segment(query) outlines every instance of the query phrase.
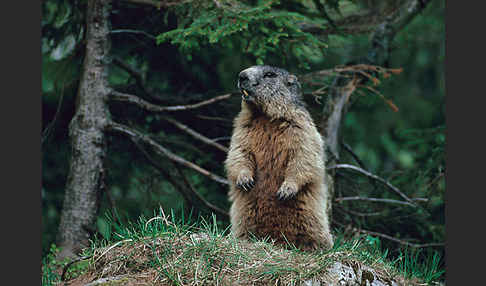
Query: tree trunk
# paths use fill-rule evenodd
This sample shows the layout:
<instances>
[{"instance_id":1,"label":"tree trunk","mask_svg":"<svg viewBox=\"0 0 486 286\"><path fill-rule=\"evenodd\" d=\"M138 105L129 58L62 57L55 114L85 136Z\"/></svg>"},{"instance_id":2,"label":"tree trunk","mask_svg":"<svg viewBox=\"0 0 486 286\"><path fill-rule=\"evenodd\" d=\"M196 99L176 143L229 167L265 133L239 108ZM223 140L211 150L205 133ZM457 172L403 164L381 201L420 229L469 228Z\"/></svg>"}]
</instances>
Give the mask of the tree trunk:
<instances>
[{"instance_id":1,"label":"tree trunk","mask_svg":"<svg viewBox=\"0 0 486 286\"><path fill-rule=\"evenodd\" d=\"M323 137L326 143L326 168L338 163L339 159L340 129L346 113L348 99L359 83L367 79L357 74L355 78L348 78L336 77L333 82L330 88L330 92L322 112L321 128ZM402 29L429 4L432 0L407 0L402 3L395 12L385 18L384 21L376 26L370 40L370 47L366 55L356 61L362 63L381 66L386 66L390 55L390 44L397 33ZM326 182L329 193L327 205L327 210L330 223L332 219L332 201L334 200L335 182L335 170L326 171Z\"/></svg>"},{"instance_id":2,"label":"tree trunk","mask_svg":"<svg viewBox=\"0 0 486 286\"><path fill-rule=\"evenodd\" d=\"M107 80L110 44L109 37L109 13L111 6L111 0L88 0L87 7L86 52L83 67L83 71L77 96L75 114L69 126L69 132L71 148L70 167L66 185L63 207L57 240L58 245L62 249L57 258L72 257L83 247L87 246L89 235L95 228L99 204L99 197L104 187L104 175L105 171L103 162L106 154L106 143L104 131L109 119L109 112L106 102L109 92L109 88Z\"/></svg>"}]
</instances>

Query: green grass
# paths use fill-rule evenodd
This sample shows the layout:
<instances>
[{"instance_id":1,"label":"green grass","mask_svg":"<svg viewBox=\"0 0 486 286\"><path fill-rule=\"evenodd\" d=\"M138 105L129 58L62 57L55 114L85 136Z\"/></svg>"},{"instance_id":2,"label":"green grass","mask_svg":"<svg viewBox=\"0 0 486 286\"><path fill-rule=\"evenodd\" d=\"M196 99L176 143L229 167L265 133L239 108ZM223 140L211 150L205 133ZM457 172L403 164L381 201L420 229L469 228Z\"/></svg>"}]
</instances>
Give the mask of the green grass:
<instances>
[{"instance_id":1,"label":"green grass","mask_svg":"<svg viewBox=\"0 0 486 286\"><path fill-rule=\"evenodd\" d=\"M48 254L42 258L41 279L42 285L56 285L57 282L61 281L62 270L72 261L68 258L61 261L56 260L56 256L60 250L56 245L52 244ZM72 266L67 269L65 276L69 278L70 277L76 277L86 272L90 265L87 261L79 261Z\"/></svg>"},{"instance_id":2,"label":"green grass","mask_svg":"<svg viewBox=\"0 0 486 286\"><path fill-rule=\"evenodd\" d=\"M54 283L60 280L60 276L54 271L55 265L55 255L57 252L55 245L52 245L50 251L48 255L42 259L42 285L54 285Z\"/></svg>"},{"instance_id":3,"label":"green grass","mask_svg":"<svg viewBox=\"0 0 486 286\"><path fill-rule=\"evenodd\" d=\"M345 240L343 234L337 233L334 246L330 251L303 252L291 246L287 249L274 246L271 241L253 238L248 242L239 240L230 235L229 227L224 228L219 225L214 216L209 219L179 216L177 220L173 212L169 216L161 210L151 218L140 217L136 222L115 223L113 219L109 219L113 232L109 239L94 240L90 247L84 250L82 255L91 258L71 265L67 276L69 280L89 274L98 277L112 277L123 274L136 275L143 273L145 278L163 285L191 285L197 283L207 285L231 285L235 283L242 285L262 284L299 285L309 279L326 277L327 269L336 261L351 265L362 264L373 268L381 275L392 277L401 277L427 283L431 283L443 277L444 270L440 268L441 257L437 253L419 251L405 250L395 259L390 258L387 250L382 249L378 238L366 236ZM67 264L56 262L53 258L57 249L53 248L50 254L43 260L42 285L54 285L61 277L53 270ZM138 276L133 279L142 279Z\"/></svg>"},{"instance_id":4,"label":"green grass","mask_svg":"<svg viewBox=\"0 0 486 286\"><path fill-rule=\"evenodd\" d=\"M399 257L395 261L395 267L406 277L416 277L423 280L425 283L429 283L435 281L443 276L445 270L440 268L440 264L441 258L439 253L431 251L425 252L421 249L411 249L400 252Z\"/></svg>"}]
</instances>

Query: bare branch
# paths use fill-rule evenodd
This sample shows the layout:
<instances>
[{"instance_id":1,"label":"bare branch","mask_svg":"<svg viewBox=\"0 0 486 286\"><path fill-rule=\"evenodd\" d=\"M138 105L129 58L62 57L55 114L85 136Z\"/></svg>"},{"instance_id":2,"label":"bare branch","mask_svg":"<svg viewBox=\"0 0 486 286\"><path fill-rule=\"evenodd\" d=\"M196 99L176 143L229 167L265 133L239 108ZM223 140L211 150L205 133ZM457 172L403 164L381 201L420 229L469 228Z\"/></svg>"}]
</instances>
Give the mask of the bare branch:
<instances>
[{"instance_id":1,"label":"bare branch","mask_svg":"<svg viewBox=\"0 0 486 286\"><path fill-rule=\"evenodd\" d=\"M393 34L400 30L405 26L431 2L431 0L409 0L403 2L402 6L391 7L378 11L374 9L370 9L364 12L361 10L345 16L339 19L334 19L334 25L324 28L320 25L306 23L302 23L301 26L302 31L311 33L317 35L327 35L339 33L342 34L361 34L376 31L377 26L387 21L392 24Z\"/></svg>"},{"instance_id":2,"label":"bare branch","mask_svg":"<svg viewBox=\"0 0 486 286\"><path fill-rule=\"evenodd\" d=\"M128 33L141 34L148 37L149 38L155 41L156 37L144 31L139 30L127 29L117 29L115 30L111 30L110 32L111 34L122 33Z\"/></svg>"},{"instance_id":3,"label":"bare branch","mask_svg":"<svg viewBox=\"0 0 486 286\"><path fill-rule=\"evenodd\" d=\"M149 111L156 112L177 111L193 109L197 108L214 103L215 102L227 99L232 95L231 93L222 95L194 104L173 106L161 106L153 104L142 99L134 95L119 92L113 90L110 95L110 99L118 101L122 101L129 102L135 104L140 107Z\"/></svg>"},{"instance_id":4,"label":"bare branch","mask_svg":"<svg viewBox=\"0 0 486 286\"><path fill-rule=\"evenodd\" d=\"M368 78L374 82L379 81L367 72L372 72L384 74L388 74L396 71L378 66L363 64L356 64L358 65L342 66L336 67L332 69L318 71L306 74L302 76L303 82L311 82L314 77L322 78L324 76L336 75L333 83L330 88L330 92L325 106L323 110L321 125L328 148L334 159L338 162L339 156L338 144L340 125L345 113L345 107L351 95L358 86L363 78ZM354 74L359 73L363 77L358 77Z\"/></svg>"},{"instance_id":5,"label":"bare branch","mask_svg":"<svg viewBox=\"0 0 486 286\"><path fill-rule=\"evenodd\" d=\"M405 245L416 248L433 247L442 247L446 244L444 243L438 242L440 243L433 243L417 244L413 243L393 237L389 235L377 232L352 227L348 226L347 228L346 225L345 225L334 220L332 222L342 227L345 227L352 232L355 232L362 233L383 238Z\"/></svg>"},{"instance_id":6,"label":"bare branch","mask_svg":"<svg viewBox=\"0 0 486 286\"><path fill-rule=\"evenodd\" d=\"M163 107L148 102L138 98L138 96L134 95L127 94L115 91L112 91L112 98L115 100L124 101L128 101L136 104L143 108L156 112L184 110L196 108L222 100L228 98L233 94L228 94L220 96L198 103L190 105L177 106L169 107ZM158 101L162 101L163 100L162 96L156 93L152 88L148 86L145 74L141 72L141 71L130 65L120 59L115 57L112 62L114 63L134 77L139 87L142 88L143 92L150 97ZM136 99L129 97L137 97ZM142 33L146 32L140 31Z\"/></svg>"},{"instance_id":7,"label":"bare branch","mask_svg":"<svg viewBox=\"0 0 486 286\"><path fill-rule=\"evenodd\" d=\"M354 228L353 230L357 231L361 233L367 234L380 237L405 245L415 248L433 247L437 247L438 246L442 247L446 244L444 243L429 243L421 244L411 243L382 233L371 231L360 229Z\"/></svg>"},{"instance_id":8,"label":"bare branch","mask_svg":"<svg viewBox=\"0 0 486 286\"><path fill-rule=\"evenodd\" d=\"M335 198L334 201L337 202L348 201L359 200L364 201L379 202L395 204L407 205L408 206L416 207L416 205L411 203L397 200L380 198L373 198L365 197L355 196L353 197L343 197Z\"/></svg>"},{"instance_id":9,"label":"bare branch","mask_svg":"<svg viewBox=\"0 0 486 286\"><path fill-rule=\"evenodd\" d=\"M355 211L341 207L336 207L335 209L342 212L351 214L355 216L365 217L370 216L378 216L386 214L386 212L384 211L374 212L364 213Z\"/></svg>"},{"instance_id":10,"label":"bare branch","mask_svg":"<svg viewBox=\"0 0 486 286\"><path fill-rule=\"evenodd\" d=\"M157 162L152 158L148 152L142 145L138 140L133 137L130 137L131 140L135 145L142 153L150 164L154 167L164 176L166 180L170 182L172 185L183 197L188 206L189 207L193 207L193 202L190 196L188 196L187 192L179 185L177 180L175 180L171 174L167 171Z\"/></svg>"},{"instance_id":11,"label":"bare branch","mask_svg":"<svg viewBox=\"0 0 486 286\"><path fill-rule=\"evenodd\" d=\"M146 83L146 76L139 70L116 57L114 57L112 62L120 67L130 74L131 76L135 78L136 81L138 86L142 89L145 94L156 100L160 101L162 100L162 96L158 94L155 93L152 88L148 87Z\"/></svg>"},{"instance_id":12,"label":"bare branch","mask_svg":"<svg viewBox=\"0 0 486 286\"><path fill-rule=\"evenodd\" d=\"M226 218L229 218L229 214L227 212L205 200L192 186L189 182L186 177L180 169L179 166L174 163L175 168L179 174L181 176L186 187L180 185L180 183L167 171L150 156L143 146L136 141L138 140L131 137L132 140L139 149L145 156L148 161L158 170L159 170L174 187L184 198L186 202L189 206L196 207L203 205L215 213L220 215Z\"/></svg>"},{"instance_id":13,"label":"bare branch","mask_svg":"<svg viewBox=\"0 0 486 286\"><path fill-rule=\"evenodd\" d=\"M218 8L222 8L221 2L220 4L219 1L215 0L214 0L213 1Z\"/></svg>"},{"instance_id":14,"label":"bare branch","mask_svg":"<svg viewBox=\"0 0 486 286\"><path fill-rule=\"evenodd\" d=\"M215 142L220 141L227 141L231 140L231 136L222 136L224 137L219 137L211 139L211 140Z\"/></svg>"},{"instance_id":15,"label":"bare branch","mask_svg":"<svg viewBox=\"0 0 486 286\"><path fill-rule=\"evenodd\" d=\"M226 118L216 117L201 115L196 115L196 117L207 120L222 121L220 122L230 123L233 121L231 120Z\"/></svg>"},{"instance_id":16,"label":"bare branch","mask_svg":"<svg viewBox=\"0 0 486 286\"><path fill-rule=\"evenodd\" d=\"M178 128L187 133L193 137L207 144L217 148L218 149L226 153L228 152L228 148L207 137L203 135L183 124L182 123L171 118L165 117L161 118L175 125Z\"/></svg>"},{"instance_id":17,"label":"bare branch","mask_svg":"<svg viewBox=\"0 0 486 286\"><path fill-rule=\"evenodd\" d=\"M378 181L382 183L390 189L392 190L403 198L408 202L411 204L416 206L412 199L411 199L404 194L397 188L387 181L382 178L367 171L362 169L362 168L352 165L346 164L336 164L336 165L328 167L328 169L351 169L356 171L368 177Z\"/></svg>"},{"instance_id":18,"label":"bare branch","mask_svg":"<svg viewBox=\"0 0 486 286\"><path fill-rule=\"evenodd\" d=\"M126 71L132 76L133 76L142 88L144 88L145 84L145 76L142 74L143 73L130 65L126 63L117 57L114 57L112 61L112 62L120 67ZM115 31L111 31L112 34Z\"/></svg>"},{"instance_id":19,"label":"bare branch","mask_svg":"<svg viewBox=\"0 0 486 286\"><path fill-rule=\"evenodd\" d=\"M382 22L388 17L396 11L385 11L388 13L378 13L373 10L369 10L364 12L362 11L348 15L340 19L334 19L334 27L328 26L324 28L322 25L313 24L309 23L302 23L301 26L302 31L317 35L323 36L327 35L336 34L359 34L368 33L374 30L377 25Z\"/></svg>"},{"instance_id":20,"label":"bare branch","mask_svg":"<svg viewBox=\"0 0 486 286\"><path fill-rule=\"evenodd\" d=\"M353 158L359 165L362 169L366 170L367 169L364 164L359 157L352 149L349 145L343 142L341 142L341 144L347 152L349 152Z\"/></svg>"},{"instance_id":21,"label":"bare branch","mask_svg":"<svg viewBox=\"0 0 486 286\"><path fill-rule=\"evenodd\" d=\"M188 189L194 197L195 197L201 202L208 208L214 212L227 218L228 220L229 216L229 213L220 208L210 203L203 198L194 188L187 178L183 173L179 166L175 166L176 169L179 174L183 179L184 182Z\"/></svg>"},{"instance_id":22,"label":"bare branch","mask_svg":"<svg viewBox=\"0 0 486 286\"><path fill-rule=\"evenodd\" d=\"M49 136L52 129L56 122L62 106L64 94L64 90L65 86L63 83L61 90L60 97L56 111L54 116L52 120L47 126L42 133L41 144L45 142L45 141Z\"/></svg>"},{"instance_id":23,"label":"bare branch","mask_svg":"<svg viewBox=\"0 0 486 286\"><path fill-rule=\"evenodd\" d=\"M215 174L191 162L186 160L170 151L152 139L147 135L141 133L127 126L113 122L110 122L107 126L107 130L115 131L127 135L136 140L139 140L153 147L156 152L160 154L165 156L172 161L192 169L200 173L221 184L228 185L229 183L226 179Z\"/></svg>"},{"instance_id":24,"label":"bare branch","mask_svg":"<svg viewBox=\"0 0 486 286\"><path fill-rule=\"evenodd\" d=\"M198 108L207 105L211 104L215 102L227 99L233 95L233 93L229 93L227 94L221 95L195 104L183 105L167 107L168 111L172 111L185 110Z\"/></svg>"},{"instance_id":25,"label":"bare branch","mask_svg":"<svg viewBox=\"0 0 486 286\"><path fill-rule=\"evenodd\" d=\"M312 79L316 78L320 79L323 77L332 76L342 78L346 78L351 79L353 73L359 73L375 82L377 79L372 77L370 73L374 73L381 74L386 77L390 74L397 74L402 72L402 69L391 68L387 68L382 66L362 63L363 64L357 64L341 66L337 66L331 69L319 70L300 75L299 79L306 83L311 83Z\"/></svg>"},{"instance_id":26,"label":"bare branch","mask_svg":"<svg viewBox=\"0 0 486 286\"><path fill-rule=\"evenodd\" d=\"M112 90L110 94L110 100L127 102L132 103L148 111L155 112L161 112L166 111L164 107L154 104L144 100L137 96L116 91Z\"/></svg>"},{"instance_id":27,"label":"bare branch","mask_svg":"<svg viewBox=\"0 0 486 286\"><path fill-rule=\"evenodd\" d=\"M393 20L393 36L402 29L409 23L411 22L413 18L417 16L420 12L424 10L431 1L432 0L408 0L402 7L398 14Z\"/></svg>"},{"instance_id":28,"label":"bare branch","mask_svg":"<svg viewBox=\"0 0 486 286\"><path fill-rule=\"evenodd\" d=\"M428 189L433 185L438 182L440 178L444 176L444 172L440 172L437 176L428 183L425 187L425 189Z\"/></svg>"}]
</instances>

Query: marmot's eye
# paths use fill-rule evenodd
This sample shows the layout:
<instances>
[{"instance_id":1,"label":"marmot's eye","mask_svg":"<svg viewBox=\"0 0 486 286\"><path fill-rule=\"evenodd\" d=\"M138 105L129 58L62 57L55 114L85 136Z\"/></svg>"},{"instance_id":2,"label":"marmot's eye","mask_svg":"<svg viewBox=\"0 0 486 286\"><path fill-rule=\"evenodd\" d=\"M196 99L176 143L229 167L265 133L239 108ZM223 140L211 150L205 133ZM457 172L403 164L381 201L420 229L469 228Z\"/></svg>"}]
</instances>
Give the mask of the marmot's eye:
<instances>
[{"instance_id":1,"label":"marmot's eye","mask_svg":"<svg viewBox=\"0 0 486 286\"><path fill-rule=\"evenodd\" d=\"M277 77L277 74L273 72L266 72L264 75L265 78L272 78Z\"/></svg>"}]
</instances>

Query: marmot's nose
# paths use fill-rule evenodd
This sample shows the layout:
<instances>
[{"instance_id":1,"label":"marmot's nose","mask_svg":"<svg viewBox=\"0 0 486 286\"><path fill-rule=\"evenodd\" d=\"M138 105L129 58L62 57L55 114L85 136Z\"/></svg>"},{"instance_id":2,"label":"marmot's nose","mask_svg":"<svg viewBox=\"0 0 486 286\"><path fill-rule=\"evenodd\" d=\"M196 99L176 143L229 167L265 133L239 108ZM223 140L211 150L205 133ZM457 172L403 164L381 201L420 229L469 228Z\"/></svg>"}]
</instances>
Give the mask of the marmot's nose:
<instances>
[{"instance_id":1,"label":"marmot's nose","mask_svg":"<svg viewBox=\"0 0 486 286\"><path fill-rule=\"evenodd\" d=\"M258 86L259 84L259 82L257 78L250 73L245 70L245 71L240 72L238 82L239 80L239 86L241 87L245 87Z\"/></svg>"}]
</instances>

